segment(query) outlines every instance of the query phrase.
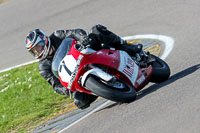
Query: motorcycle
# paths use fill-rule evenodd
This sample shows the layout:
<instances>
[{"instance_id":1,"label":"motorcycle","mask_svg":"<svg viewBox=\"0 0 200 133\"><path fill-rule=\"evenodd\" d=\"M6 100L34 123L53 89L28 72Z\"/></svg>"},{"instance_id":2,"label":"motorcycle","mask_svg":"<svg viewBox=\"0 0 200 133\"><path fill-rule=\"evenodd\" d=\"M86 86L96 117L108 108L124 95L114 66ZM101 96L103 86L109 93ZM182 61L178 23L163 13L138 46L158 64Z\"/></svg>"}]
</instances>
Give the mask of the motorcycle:
<instances>
[{"instance_id":1,"label":"motorcycle","mask_svg":"<svg viewBox=\"0 0 200 133\"><path fill-rule=\"evenodd\" d=\"M104 49L96 51L88 47L84 47L76 41L68 38L63 40L60 46L56 52L52 64L52 71L54 74L60 81L64 87L71 91L77 91L99 96L116 102L127 103L134 101L136 97L136 92L137 92L146 86L149 82L158 83L162 82L168 79L170 75L170 69L168 65L163 60L158 57L151 54L143 51L135 56L131 56L124 51L120 50L110 49Z\"/></svg>"}]
</instances>

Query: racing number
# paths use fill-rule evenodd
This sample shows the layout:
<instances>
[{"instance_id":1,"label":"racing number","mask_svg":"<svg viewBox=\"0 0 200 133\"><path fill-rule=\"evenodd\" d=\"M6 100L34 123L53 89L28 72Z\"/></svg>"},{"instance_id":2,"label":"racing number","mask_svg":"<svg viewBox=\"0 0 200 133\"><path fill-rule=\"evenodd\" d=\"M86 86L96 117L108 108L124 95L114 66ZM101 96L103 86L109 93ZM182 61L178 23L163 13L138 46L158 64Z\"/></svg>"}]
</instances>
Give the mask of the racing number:
<instances>
[{"instance_id":1,"label":"racing number","mask_svg":"<svg viewBox=\"0 0 200 133\"><path fill-rule=\"evenodd\" d=\"M64 68L71 77L72 72L68 69L63 59L61 66L60 64L60 70L59 68L60 74L63 66Z\"/></svg>"}]
</instances>

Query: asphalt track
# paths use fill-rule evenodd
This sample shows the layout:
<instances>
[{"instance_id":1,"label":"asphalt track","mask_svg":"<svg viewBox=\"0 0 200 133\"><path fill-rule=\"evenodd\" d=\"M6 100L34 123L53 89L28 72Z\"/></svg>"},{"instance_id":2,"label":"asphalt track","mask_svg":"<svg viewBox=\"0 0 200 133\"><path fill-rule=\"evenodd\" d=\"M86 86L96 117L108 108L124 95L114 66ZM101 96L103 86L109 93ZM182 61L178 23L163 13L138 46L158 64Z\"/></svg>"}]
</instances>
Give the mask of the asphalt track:
<instances>
[{"instance_id":1,"label":"asphalt track","mask_svg":"<svg viewBox=\"0 0 200 133\"><path fill-rule=\"evenodd\" d=\"M199 46L200 42L200 29L199 25L200 21L200 0L194 0L189 1L183 0L150 0L146 1L136 0L84 0L80 1L68 0L58 0L54 1L48 0L36 1L26 0L11 0L0 5L0 47L0 62L1 60L0 70L16 65L33 60L33 59L26 51L24 47L24 37L30 29L40 28L48 34L57 29L78 28L82 28L88 30L95 24L99 23L105 25L114 32L121 36L127 36L135 34L160 34L170 36L175 39L174 49L166 59L171 69L171 78L167 81L158 85L150 85L141 92L135 102L128 104L123 104L119 105L115 103L111 103L105 107L86 118L70 128L65 132L76 133L135 133L166 133L170 132L177 133L199 133L200 129L200 92L198 83L200 82L200 56L200 50Z\"/></svg>"}]
</instances>

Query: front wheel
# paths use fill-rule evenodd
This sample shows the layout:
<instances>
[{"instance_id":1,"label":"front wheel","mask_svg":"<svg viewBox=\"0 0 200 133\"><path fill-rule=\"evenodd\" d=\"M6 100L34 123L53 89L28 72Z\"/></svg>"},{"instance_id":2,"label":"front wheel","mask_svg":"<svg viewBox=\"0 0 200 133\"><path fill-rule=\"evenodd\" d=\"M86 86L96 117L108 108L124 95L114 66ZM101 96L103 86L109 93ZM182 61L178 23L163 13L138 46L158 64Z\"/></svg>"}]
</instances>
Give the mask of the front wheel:
<instances>
[{"instance_id":1,"label":"front wheel","mask_svg":"<svg viewBox=\"0 0 200 133\"><path fill-rule=\"evenodd\" d=\"M107 84L106 82L93 75L90 75L87 79L85 83L85 87L89 90L97 95L110 100L117 102L128 103L134 101L136 97L136 92L134 88L130 86L126 83L118 80L115 85L112 86Z\"/></svg>"},{"instance_id":2,"label":"front wheel","mask_svg":"<svg viewBox=\"0 0 200 133\"><path fill-rule=\"evenodd\" d=\"M150 55L156 60L151 63L152 69L152 74L150 80L150 82L159 83L166 81L169 77L170 75L170 69L166 62L161 59L158 57L154 55Z\"/></svg>"}]
</instances>

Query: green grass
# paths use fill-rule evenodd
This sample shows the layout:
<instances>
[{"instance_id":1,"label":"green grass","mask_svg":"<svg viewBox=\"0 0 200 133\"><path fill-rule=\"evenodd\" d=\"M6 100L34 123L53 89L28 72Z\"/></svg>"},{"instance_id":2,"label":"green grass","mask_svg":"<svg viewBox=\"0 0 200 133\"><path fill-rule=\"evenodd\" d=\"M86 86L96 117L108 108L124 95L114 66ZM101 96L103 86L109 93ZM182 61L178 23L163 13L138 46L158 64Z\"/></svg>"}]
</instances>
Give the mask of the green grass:
<instances>
[{"instance_id":1,"label":"green grass","mask_svg":"<svg viewBox=\"0 0 200 133\"><path fill-rule=\"evenodd\" d=\"M34 63L29 65L18 68L16 68L6 72L0 73L0 91L5 90L4 92L0 92L0 132L13 132L11 131L20 132L26 132L32 126L40 123L44 120L51 117L54 113L64 108L66 104L72 101L64 96L54 93L53 89L43 78L39 73L38 68L38 63Z\"/></svg>"}]
</instances>

